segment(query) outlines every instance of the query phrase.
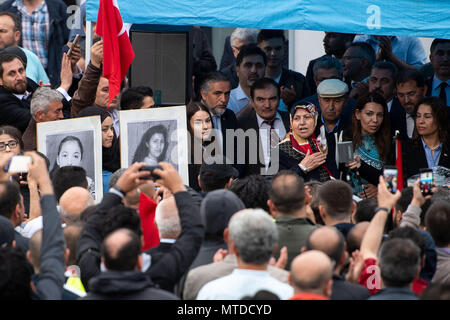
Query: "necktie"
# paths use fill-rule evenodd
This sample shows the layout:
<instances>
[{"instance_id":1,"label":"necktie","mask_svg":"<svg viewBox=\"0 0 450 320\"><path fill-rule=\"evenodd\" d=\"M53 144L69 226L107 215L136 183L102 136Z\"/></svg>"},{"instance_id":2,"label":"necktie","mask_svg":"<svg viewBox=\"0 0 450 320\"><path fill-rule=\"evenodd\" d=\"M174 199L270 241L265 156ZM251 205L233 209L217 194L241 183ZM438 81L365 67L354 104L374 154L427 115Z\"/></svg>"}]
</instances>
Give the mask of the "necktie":
<instances>
[{"instance_id":1,"label":"necktie","mask_svg":"<svg viewBox=\"0 0 450 320\"><path fill-rule=\"evenodd\" d=\"M445 82L442 82L440 85L440 92L439 97L445 104L447 107L447 102L446 89L448 86L449 85Z\"/></svg>"},{"instance_id":2,"label":"necktie","mask_svg":"<svg viewBox=\"0 0 450 320\"><path fill-rule=\"evenodd\" d=\"M275 119L271 120L265 120L264 122L268 124L270 127L270 147L273 148L277 146L280 140L280 139L274 128L274 123Z\"/></svg>"}]
</instances>

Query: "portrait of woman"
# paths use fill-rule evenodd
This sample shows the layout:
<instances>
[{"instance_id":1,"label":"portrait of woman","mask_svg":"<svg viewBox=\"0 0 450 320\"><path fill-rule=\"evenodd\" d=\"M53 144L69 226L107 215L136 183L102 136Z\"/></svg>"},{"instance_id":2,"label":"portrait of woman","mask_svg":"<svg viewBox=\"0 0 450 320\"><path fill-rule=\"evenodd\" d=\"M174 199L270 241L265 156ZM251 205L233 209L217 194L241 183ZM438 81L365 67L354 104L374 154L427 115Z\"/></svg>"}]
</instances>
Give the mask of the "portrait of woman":
<instances>
[{"instance_id":1,"label":"portrait of woman","mask_svg":"<svg viewBox=\"0 0 450 320\"><path fill-rule=\"evenodd\" d=\"M51 176L59 168L67 166L77 166L85 168L86 172L88 172L86 166L83 162L85 151L82 144L81 139L74 135L66 135L59 143L57 151L55 160L53 166L51 170ZM89 191L95 200L95 182L91 177L87 176Z\"/></svg>"},{"instance_id":2,"label":"portrait of woman","mask_svg":"<svg viewBox=\"0 0 450 320\"><path fill-rule=\"evenodd\" d=\"M160 124L151 127L146 131L142 137L140 142L134 154L133 158L132 163L137 162L144 162L148 165L153 166L166 159L166 155L169 143L168 142L168 130L164 125Z\"/></svg>"}]
</instances>

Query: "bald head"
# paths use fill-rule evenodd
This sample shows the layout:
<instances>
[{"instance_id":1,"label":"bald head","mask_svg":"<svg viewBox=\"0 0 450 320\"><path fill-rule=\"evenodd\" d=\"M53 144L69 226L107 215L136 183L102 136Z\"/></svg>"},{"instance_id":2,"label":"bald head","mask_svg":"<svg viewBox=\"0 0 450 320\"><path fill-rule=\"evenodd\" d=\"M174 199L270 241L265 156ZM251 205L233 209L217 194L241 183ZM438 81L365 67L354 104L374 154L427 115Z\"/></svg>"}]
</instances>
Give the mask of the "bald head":
<instances>
[{"instance_id":1,"label":"bald head","mask_svg":"<svg viewBox=\"0 0 450 320\"><path fill-rule=\"evenodd\" d=\"M347 250L351 255L355 250L359 250L361 245L362 240L365 234L370 223L371 222L364 221L359 223L358 223L351 228L347 235Z\"/></svg>"},{"instance_id":2,"label":"bald head","mask_svg":"<svg viewBox=\"0 0 450 320\"><path fill-rule=\"evenodd\" d=\"M134 232L129 229L121 228L109 234L105 239L103 243L103 253L104 263L107 269L119 271L130 271L137 268L138 257L141 249L141 243L138 236Z\"/></svg>"},{"instance_id":3,"label":"bald head","mask_svg":"<svg viewBox=\"0 0 450 320\"><path fill-rule=\"evenodd\" d=\"M307 240L306 246L307 250L318 250L326 254L331 260L335 262L336 266L341 262L342 263L346 261L341 261L345 250L345 240L342 234L334 227L321 227L314 230L309 236Z\"/></svg>"},{"instance_id":4,"label":"bald head","mask_svg":"<svg viewBox=\"0 0 450 320\"><path fill-rule=\"evenodd\" d=\"M333 270L330 258L323 252L316 250L310 250L299 255L292 261L290 275L290 282L296 293L304 292L315 293L327 297L331 297L331 289Z\"/></svg>"},{"instance_id":5,"label":"bald head","mask_svg":"<svg viewBox=\"0 0 450 320\"><path fill-rule=\"evenodd\" d=\"M178 213L178 209L174 197L170 197L162 200L156 208L155 216L155 220L160 234L160 238L166 238L177 239L181 232L181 228L180 221Z\"/></svg>"},{"instance_id":6,"label":"bald head","mask_svg":"<svg viewBox=\"0 0 450 320\"><path fill-rule=\"evenodd\" d=\"M87 189L81 187L75 186L70 188L64 192L59 201L60 208L61 214L63 220L66 224L70 224L80 220L80 215L83 210L92 205L94 205L94 201L90 193Z\"/></svg>"}]
</instances>

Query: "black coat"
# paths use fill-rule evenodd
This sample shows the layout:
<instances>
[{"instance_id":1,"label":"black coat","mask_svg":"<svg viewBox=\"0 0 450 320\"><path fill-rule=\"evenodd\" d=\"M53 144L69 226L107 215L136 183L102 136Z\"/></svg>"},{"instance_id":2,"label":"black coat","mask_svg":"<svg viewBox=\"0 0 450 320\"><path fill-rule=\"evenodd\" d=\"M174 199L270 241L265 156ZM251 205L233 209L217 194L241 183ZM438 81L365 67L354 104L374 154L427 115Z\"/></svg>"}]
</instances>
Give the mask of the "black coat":
<instances>
[{"instance_id":1,"label":"black coat","mask_svg":"<svg viewBox=\"0 0 450 320\"><path fill-rule=\"evenodd\" d=\"M230 88L231 90L237 88L239 84L239 79L236 72L236 67L235 62L231 63L231 64L220 70L220 72L228 78L230 82Z\"/></svg>"},{"instance_id":2,"label":"black coat","mask_svg":"<svg viewBox=\"0 0 450 320\"><path fill-rule=\"evenodd\" d=\"M397 98L394 98L393 101L390 112L390 120L391 136L394 137L395 135L395 131L399 130L400 138L407 138L407 136L406 112L404 108L402 106Z\"/></svg>"},{"instance_id":3,"label":"black coat","mask_svg":"<svg viewBox=\"0 0 450 320\"><path fill-rule=\"evenodd\" d=\"M13 126L17 128L23 133L26 129L31 119L30 107L31 95L25 100L21 100L9 91L8 91L2 86L0 86L0 125L8 125ZM33 93L39 86L31 79L27 78L28 84L26 91Z\"/></svg>"},{"instance_id":4,"label":"black coat","mask_svg":"<svg viewBox=\"0 0 450 320\"><path fill-rule=\"evenodd\" d=\"M200 216L200 205L192 195L190 191L174 193L175 199L179 214L182 231L176 243L172 246L171 251L161 257L158 261L153 263L145 272L152 280L162 288L173 287L188 269L195 258L200 248L203 238L203 227ZM103 198L101 203L97 205L97 210L91 214L88 218L79 241L77 249L77 264L81 270L81 279L86 290L90 290L89 285L89 280L100 273L101 244L103 240L102 231L102 227L103 219L109 209L121 203L121 198L113 193L106 193Z\"/></svg>"},{"instance_id":5,"label":"black coat","mask_svg":"<svg viewBox=\"0 0 450 320\"><path fill-rule=\"evenodd\" d=\"M331 300L365 300L369 298L370 294L367 288L360 285L345 281L343 277L337 275L333 275L333 280Z\"/></svg>"},{"instance_id":6,"label":"black coat","mask_svg":"<svg viewBox=\"0 0 450 320\"><path fill-rule=\"evenodd\" d=\"M253 128L256 132L258 141L257 148L257 163L254 164L250 163L250 153L254 150L254 146L249 145L250 142L247 138L245 141L245 163L242 167L240 172L242 177L254 174L261 174L261 168L265 168L265 163L260 161L264 158L262 154L262 149L259 132L259 127L255 110L250 103L238 113L237 118L238 128L239 128L245 131ZM281 111L278 111L282 119L286 132L289 132L290 128L290 122L289 113ZM281 140L285 137L280 137Z\"/></svg>"},{"instance_id":7,"label":"black coat","mask_svg":"<svg viewBox=\"0 0 450 320\"><path fill-rule=\"evenodd\" d=\"M89 283L90 291L82 300L179 300L179 298L173 294L164 290L157 288L152 282L149 276L139 271L109 271L101 273L97 276L91 279Z\"/></svg>"},{"instance_id":8,"label":"black coat","mask_svg":"<svg viewBox=\"0 0 450 320\"><path fill-rule=\"evenodd\" d=\"M407 139L402 141L402 150L403 170L404 182L406 183L407 179L414 175L418 174L421 168L428 168L428 164L426 158L425 151L421 139L415 141L411 139ZM450 169L450 160L449 156L450 146L448 142L443 145L438 165L445 167Z\"/></svg>"}]
</instances>

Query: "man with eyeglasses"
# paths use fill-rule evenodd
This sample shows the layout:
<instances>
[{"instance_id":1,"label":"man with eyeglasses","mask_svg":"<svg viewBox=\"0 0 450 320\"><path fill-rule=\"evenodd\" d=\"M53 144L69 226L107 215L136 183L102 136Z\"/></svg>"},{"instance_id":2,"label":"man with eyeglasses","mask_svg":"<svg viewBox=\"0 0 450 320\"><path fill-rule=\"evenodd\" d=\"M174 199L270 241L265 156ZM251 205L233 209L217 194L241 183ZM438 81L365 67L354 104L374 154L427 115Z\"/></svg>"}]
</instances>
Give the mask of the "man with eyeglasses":
<instances>
[{"instance_id":1,"label":"man with eyeglasses","mask_svg":"<svg viewBox=\"0 0 450 320\"><path fill-rule=\"evenodd\" d=\"M406 128L406 133L408 138L412 138L415 126L415 117L414 112L419 103L425 95L427 91L427 87L424 80L423 76L419 71L415 70L409 70L407 69L400 72L397 77L396 83L396 87L397 97L400 103L406 112L404 120Z\"/></svg>"}]
</instances>

